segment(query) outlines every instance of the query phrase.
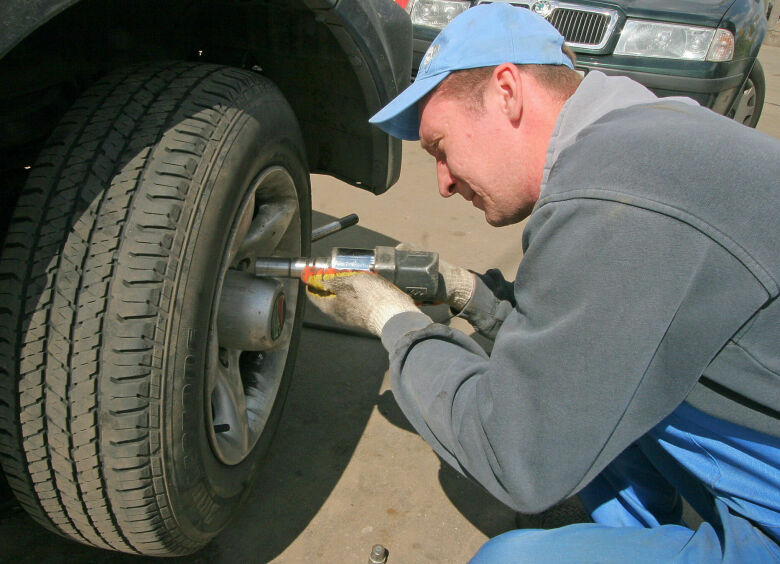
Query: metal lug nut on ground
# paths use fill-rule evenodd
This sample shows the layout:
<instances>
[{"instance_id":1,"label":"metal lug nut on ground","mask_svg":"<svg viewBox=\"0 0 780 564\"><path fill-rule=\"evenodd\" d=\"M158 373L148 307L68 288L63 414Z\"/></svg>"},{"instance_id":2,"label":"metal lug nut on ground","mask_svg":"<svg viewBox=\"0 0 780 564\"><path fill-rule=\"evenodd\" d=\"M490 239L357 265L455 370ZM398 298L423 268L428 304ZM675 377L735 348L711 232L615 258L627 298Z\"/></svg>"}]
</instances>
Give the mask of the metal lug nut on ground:
<instances>
[{"instance_id":1,"label":"metal lug nut on ground","mask_svg":"<svg viewBox=\"0 0 780 564\"><path fill-rule=\"evenodd\" d=\"M385 547L380 544L377 544L373 546L369 557L368 564L383 564L387 563L388 556L389 552Z\"/></svg>"}]
</instances>

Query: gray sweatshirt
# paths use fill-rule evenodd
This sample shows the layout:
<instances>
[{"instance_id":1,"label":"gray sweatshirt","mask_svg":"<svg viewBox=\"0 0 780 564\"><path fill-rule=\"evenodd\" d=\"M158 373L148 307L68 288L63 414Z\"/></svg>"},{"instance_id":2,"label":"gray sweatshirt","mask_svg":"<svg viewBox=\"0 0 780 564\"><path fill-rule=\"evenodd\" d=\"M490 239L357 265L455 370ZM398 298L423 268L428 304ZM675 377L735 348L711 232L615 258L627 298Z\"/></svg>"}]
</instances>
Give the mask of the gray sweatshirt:
<instances>
[{"instance_id":1,"label":"gray sweatshirt","mask_svg":"<svg viewBox=\"0 0 780 564\"><path fill-rule=\"evenodd\" d=\"M780 232L777 217L780 206L780 142L681 99L660 99L631 80L591 72L564 106L549 144L541 194L523 234L524 254L513 285L514 300L492 300L498 330L490 357L468 336L416 312L397 315L386 324L381 338L390 355L391 382L398 403L416 429L444 460L510 506L525 512L542 511L586 486L611 460L685 401L708 413L780 437ZM495 294L506 295L499 282Z\"/></svg>"}]
</instances>

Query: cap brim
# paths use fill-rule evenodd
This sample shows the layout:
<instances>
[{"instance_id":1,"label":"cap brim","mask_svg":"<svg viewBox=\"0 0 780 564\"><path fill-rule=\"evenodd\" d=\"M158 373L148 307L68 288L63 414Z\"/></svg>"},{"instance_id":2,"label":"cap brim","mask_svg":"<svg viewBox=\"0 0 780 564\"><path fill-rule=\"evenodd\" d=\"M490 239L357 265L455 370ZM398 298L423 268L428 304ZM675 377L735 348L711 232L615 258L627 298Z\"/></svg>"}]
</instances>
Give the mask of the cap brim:
<instances>
[{"instance_id":1,"label":"cap brim","mask_svg":"<svg viewBox=\"0 0 780 564\"><path fill-rule=\"evenodd\" d=\"M419 140L419 121L418 102L446 78L451 73L447 71L438 74L417 79L406 89L368 121L394 137L407 140Z\"/></svg>"}]
</instances>

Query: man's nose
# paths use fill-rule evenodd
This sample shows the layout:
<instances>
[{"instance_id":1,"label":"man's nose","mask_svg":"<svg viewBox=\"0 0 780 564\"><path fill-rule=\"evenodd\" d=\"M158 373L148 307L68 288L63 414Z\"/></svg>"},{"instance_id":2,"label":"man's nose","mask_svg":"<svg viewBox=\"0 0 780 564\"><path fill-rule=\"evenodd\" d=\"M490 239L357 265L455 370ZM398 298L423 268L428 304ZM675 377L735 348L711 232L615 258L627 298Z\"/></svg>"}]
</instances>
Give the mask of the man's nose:
<instances>
[{"instance_id":1,"label":"man's nose","mask_svg":"<svg viewBox=\"0 0 780 564\"><path fill-rule=\"evenodd\" d=\"M439 161L437 164L437 172L439 191L441 196L447 198L453 195L456 191L455 182L445 161Z\"/></svg>"}]
</instances>

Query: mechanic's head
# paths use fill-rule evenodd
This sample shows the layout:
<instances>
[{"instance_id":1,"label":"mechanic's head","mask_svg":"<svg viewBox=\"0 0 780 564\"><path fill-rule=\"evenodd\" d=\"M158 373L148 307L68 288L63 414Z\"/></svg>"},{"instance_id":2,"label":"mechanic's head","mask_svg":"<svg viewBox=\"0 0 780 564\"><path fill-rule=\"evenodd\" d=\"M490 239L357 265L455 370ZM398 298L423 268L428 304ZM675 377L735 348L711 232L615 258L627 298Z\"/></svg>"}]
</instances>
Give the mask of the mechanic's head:
<instances>
[{"instance_id":1,"label":"mechanic's head","mask_svg":"<svg viewBox=\"0 0 780 564\"><path fill-rule=\"evenodd\" d=\"M457 17L440 33L425 55L414 83L370 120L392 136L411 140L420 139L424 148L436 158L440 194L446 196L458 193L484 211L487 221L493 225L506 225L527 217L538 197L547 145L560 109L579 84L580 77L573 69L573 53L563 45L563 37L544 19L528 10L502 3L473 7Z\"/></svg>"}]
</instances>

